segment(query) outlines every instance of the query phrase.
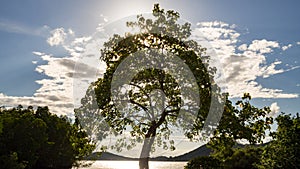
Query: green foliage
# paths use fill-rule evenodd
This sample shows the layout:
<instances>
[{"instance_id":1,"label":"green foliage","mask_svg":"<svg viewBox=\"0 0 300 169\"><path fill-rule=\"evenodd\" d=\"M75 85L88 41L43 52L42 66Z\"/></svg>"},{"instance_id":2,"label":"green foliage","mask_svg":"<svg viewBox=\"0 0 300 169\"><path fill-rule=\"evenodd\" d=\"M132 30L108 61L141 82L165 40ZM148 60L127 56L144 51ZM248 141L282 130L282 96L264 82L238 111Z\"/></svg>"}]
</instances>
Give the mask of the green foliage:
<instances>
[{"instance_id":1,"label":"green foliage","mask_svg":"<svg viewBox=\"0 0 300 169\"><path fill-rule=\"evenodd\" d=\"M0 119L0 135L2 132L3 126L2 119Z\"/></svg>"},{"instance_id":2,"label":"green foliage","mask_svg":"<svg viewBox=\"0 0 300 169\"><path fill-rule=\"evenodd\" d=\"M239 139L246 139L251 144L260 143L265 134L265 130L270 128L270 124L272 124L273 120L272 118L266 116L270 111L268 107L261 109L256 108L249 103L250 97L247 93L240 102L239 100L234 107L230 101L227 101L222 119L215 133L214 137L210 140L209 145L215 152L207 159L211 159L215 158L217 163L223 168L237 169L246 168L244 169L259 168L263 169L286 168L300 168L300 162L299 158L300 154L300 118L298 113L294 116L282 113L275 119L278 126L276 131L271 133L273 140L263 146L247 146L243 148L236 148L236 141ZM206 164L201 157L190 161L187 167L199 166L201 164ZM208 164L208 168L215 168L213 161L211 164Z\"/></svg>"},{"instance_id":3,"label":"green foliage","mask_svg":"<svg viewBox=\"0 0 300 169\"><path fill-rule=\"evenodd\" d=\"M148 19L138 14L137 21L127 22L127 26L133 29L133 33L126 33L124 36L120 35L115 35L108 40L101 51L101 55L100 59L106 63L106 71L103 77L94 82L87 92L87 95L95 91L96 98L99 111L93 111L105 120L107 127L113 129L114 134L121 134L129 130L131 135L130 142L127 142L123 139L119 139L116 145L110 147L122 152L122 148L131 149L138 143L144 142L142 153L147 149L146 156L149 156L150 150L154 151L156 145L166 149L175 150L174 141L169 139L172 132L171 127L176 128L181 127L188 138L192 140L201 134L199 130L203 127L205 118L209 111L212 95L218 95L218 89L217 85L211 82L215 73L216 69L209 66L209 56L205 56L205 49L200 46L194 41L189 39L191 32L190 23L178 24L179 13L172 10L165 11L155 4L152 13L153 17ZM180 76L185 71L183 67L177 67L171 62L174 55L179 58L181 62L185 64L192 73L198 87L194 87L185 95L190 102L188 108L183 108L183 101L181 93L182 88L192 84L185 82L181 87L178 82L190 77L181 77L176 79L168 72L164 70L153 68L144 69L135 74L127 87L129 98L125 97L117 98L122 101L130 103L131 107L126 112L120 111L113 101L111 91L117 93L123 93L121 88L115 89L111 87L113 81L114 73L118 70L120 74L120 79L115 80L120 83L124 82L122 78L128 77L128 70L135 69L135 66L144 63L150 63L149 58L156 57L150 62L154 62L158 65L167 66L172 70L177 70L176 74ZM87 116L92 117L88 113L93 104L91 95L86 97L82 100L83 106L76 110L78 116L85 120ZM187 123L179 118L179 112L184 112L189 115L191 110L201 107L193 118ZM125 59L133 55L139 58L127 64L126 70L119 70L118 67L122 64ZM98 138L103 139L107 133L103 131L99 131ZM199 94L201 102L191 99L195 94ZM152 95L156 95L160 100L153 100ZM183 118L188 118L189 116L182 115ZM158 62L163 58L165 62ZM162 93L154 93L158 91L162 91ZM158 107L162 107L159 109L154 109Z\"/></svg>"},{"instance_id":4,"label":"green foliage","mask_svg":"<svg viewBox=\"0 0 300 169\"><path fill-rule=\"evenodd\" d=\"M299 146L300 140L300 118L298 112L297 115L293 117L291 115L283 114L279 115L276 119L278 126L277 131L272 133L273 141L268 144L265 148L263 152L261 162L258 166L258 168L285 168L300 168L300 144Z\"/></svg>"},{"instance_id":5,"label":"green foliage","mask_svg":"<svg viewBox=\"0 0 300 169\"><path fill-rule=\"evenodd\" d=\"M221 162L217 159L211 156L200 156L202 157L198 157L194 159L190 160L184 168L185 169L199 169L197 168L206 169L221 169Z\"/></svg>"},{"instance_id":6,"label":"green foliage","mask_svg":"<svg viewBox=\"0 0 300 169\"><path fill-rule=\"evenodd\" d=\"M24 168L28 169L43 168L47 169L70 168L74 165L76 165L76 161L80 159L92 151L94 147L90 142L87 136L77 123L71 124L67 117L58 117L50 113L47 107L38 107L37 111L35 111L30 107L24 110L21 106L9 110L4 109L0 111L0 117L3 126L2 133L0 133L0 146L1 166L6 166L6 168Z\"/></svg>"},{"instance_id":7,"label":"green foliage","mask_svg":"<svg viewBox=\"0 0 300 169\"><path fill-rule=\"evenodd\" d=\"M233 106L232 102L227 99L224 109L223 115L218 127L210 141L209 140L208 146L214 150L213 156L217 158L222 161L226 161L230 157L232 156L234 152L233 148L237 143L237 141L242 139L247 141L251 144L261 143L263 138L265 137L265 131L270 129L270 124L274 123L272 118L266 116L270 111L269 107L265 107L260 109L250 104L251 96L246 93L242 99L243 100L238 101Z\"/></svg>"},{"instance_id":8,"label":"green foliage","mask_svg":"<svg viewBox=\"0 0 300 169\"><path fill-rule=\"evenodd\" d=\"M256 147L250 147L246 146L248 147L235 149L233 154L226 160L224 164L223 164L225 169L256 169L256 167L255 165L260 162L261 152L262 154L262 148Z\"/></svg>"},{"instance_id":9,"label":"green foliage","mask_svg":"<svg viewBox=\"0 0 300 169\"><path fill-rule=\"evenodd\" d=\"M134 140L139 140L145 138L155 137L159 139L169 138L170 130L170 125L179 126L185 124L176 124L176 120L178 116L182 103L180 92L180 87L176 81L171 75L164 71L156 69L147 69L140 72L133 78L130 84L132 88L129 92L130 102L133 105L130 111L124 114L118 111L111 99L110 90L112 78L116 69L123 60L130 55L138 51L144 51L140 58L133 64L137 64L147 59L149 53L158 57L168 57L168 52L176 55L188 65L196 79L198 86L203 86L200 91L195 91L200 93L201 107L201 117L207 115L209 109L210 97L211 94L210 77L213 73L207 70L207 63L202 61L209 59L203 55L204 49L199 46L193 41L186 40L190 34L190 26L188 23L181 25L176 23L179 18L179 13L172 11L166 12L157 5L155 5L153 11L154 20L150 19L145 19L142 15L137 16L137 22L128 22L127 25L131 27L140 29L138 34L122 37L116 35L107 42L102 50L101 60L106 62L107 68L103 78L100 78L95 84L95 89L98 105L101 113L110 127L113 127L117 132L121 133L125 130L127 125L131 127L131 135ZM158 89L164 92L165 98L163 105L163 112L153 112L151 109L151 92ZM158 49L161 53L153 53L148 49ZM148 116L139 117L137 116L142 111ZM192 137L191 131L186 131L186 134ZM198 128L204 123L195 123ZM161 140L159 140L156 145L160 145ZM170 145L174 148L172 142L171 140ZM129 118L133 114L135 118ZM126 70L124 72L124 76L126 76ZM180 74L180 69L177 73ZM196 135L196 132L192 134Z\"/></svg>"},{"instance_id":10,"label":"green foliage","mask_svg":"<svg viewBox=\"0 0 300 169\"><path fill-rule=\"evenodd\" d=\"M269 107L265 107L260 109L250 104L251 96L246 92L242 98L242 99L233 104L230 100L226 99L226 103L224 107L224 111L220 122L212 137L208 143L208 147L212 149L213 153L206 159L215 159L213 160L207 160L212 162L210 163L206 163L204 158L200 158L192 160L187 164L190 166L196 166L203 165L207 168L223 168L227 169L240 168L238 169L244 168L246 169L257 168L256 166L260 161L262 152L262 148L254 146L257 143L261 143L263 138L265 137L265 131L271 128L269 127L273 122L273 118L267 116L270 111ZM249 142L251 146L246 146L246 148L238 148L239 145L237 144L239 140L244 140Z\"/></svg>"},{"instance_id":11,"label":"green foliage","mask_svg":"<svg viewBox=\"0 0 300 169\"><path fill-rule=\"evenodd\" d=\"M4 155L0 156L0 165L2 169L23 169L25 168L25 164L20 163L18 159L18 154L15 152L11 153L7 155Z\"/></svg>"},{"instance_id":12,"label":"green foliage","mask_svg":"<svg viewBox=\"0 0 300 169\"><path fill-rule=\"evenodd\" d=\"M38 152L42 146L41 142L42 143L47 140L46 125L44 121L40 119L34 117L32 110L22 110L20 106L14 109L6 110L1 111L0 115L3 122L3 130L1 134L0 141L0 152L1 156L6 155L11 159L16 156L20 163L20 164L24 165L29 168L33 167L36 162L37 162L38 158L37 156Z\"/></svg>"},{"instance_id":13,"label":"green foliage","mask_svg":"<svg viewBox=\"0 0 300 169\"><path fill-rule=\"evenodd\" d=\"M248 146L244 148L236 148L232 149L232 156L228 157L226 161L221 161L213 156L206 156L198 157L189 161L185 167L185 169L191 169L200 168L200 166L204 169L253 169L257 168L256 164L260 162L260 160L262 152L262 148L258 147Z\"/></svg>"}]
</instances>

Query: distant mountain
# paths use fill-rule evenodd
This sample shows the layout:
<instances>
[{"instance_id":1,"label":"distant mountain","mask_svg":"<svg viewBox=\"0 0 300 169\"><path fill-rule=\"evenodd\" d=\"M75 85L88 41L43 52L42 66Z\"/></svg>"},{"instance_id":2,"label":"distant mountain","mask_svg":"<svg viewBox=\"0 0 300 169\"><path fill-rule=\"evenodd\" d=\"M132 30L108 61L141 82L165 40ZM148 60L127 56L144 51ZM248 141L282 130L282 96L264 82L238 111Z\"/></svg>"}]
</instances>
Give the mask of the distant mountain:
<instances>
[{"instance_id":1,"label":"distant mountain","mask_svg":"<svg viewBox=\"0 0 300 169\"><path fill-rule=\"evenodd\" d=\"M187 161L196 157L201 156L208 156L210 153L212 151L205 146L207 145L203 145L203 146L182 155L174 157L168 157L162 156L156 157L149 159L152 161ZM87 160L115 160L120 161L124 160L125 161L134 160L138 160L138 158L134 158L126 157L118 155L108 152L98 153L100 152L96 152L85 158Z\"/></svg>"},{"instance_id":2,"label":"distant mountain","mask_svg":"<svg viewBox=\"0 0 300 169\"><path fill-rule=\"evenodd\" d=\"M202 146L182 155L171 158L175 160L173 161L188 161L194 158L201 156L207 156L213 151L206 146L207 145L202 145Z\"/></svg>"},{"instance_id":3,"label":"distant mountain","mask_svg":"<svg viewBox=\"0 0 300 169\"><path fill-rule=\"evenodd\" d=\"M150 158L151 161L188 161L194 158L201 156L207 156L213 151L205 145L200 146L200 147L193 150L189 152L178 156L172 157L159 156L159 157ZM128 161L133 161L138 160L138 158L134 158L126 157L122 156L107 152L99 153L100 152L96 152L85 158L87 160L110 160L123 161L121 160ZM241 148L247 146L242 144L238 144L234 147L239 148ZM266 144L256 145L257 146L263 146L269 143L264 143Z\"/></svg>"},{"instance_id":4,"label":"distant mountain","mask_svg":"<svg viewBox=\"0 0 300 169\"><path fill-rule=\"evenodd\" d=\"M100 153L99 152L95 152L93 153L84 159L87 160L110 160L123 161L123 160L125 161L138 160L138 159L127 157L122 156L118 155L108 152L104 152Z\"/></svg>"}]
</instances>

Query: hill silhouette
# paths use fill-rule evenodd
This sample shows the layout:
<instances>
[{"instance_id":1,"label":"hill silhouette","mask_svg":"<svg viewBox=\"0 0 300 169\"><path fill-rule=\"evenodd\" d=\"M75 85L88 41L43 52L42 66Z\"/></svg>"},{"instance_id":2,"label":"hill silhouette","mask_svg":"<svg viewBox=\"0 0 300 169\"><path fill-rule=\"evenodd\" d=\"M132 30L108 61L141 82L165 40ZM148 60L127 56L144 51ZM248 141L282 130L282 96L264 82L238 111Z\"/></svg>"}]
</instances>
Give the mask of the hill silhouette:
<instances>
[{"instance_id":1,"label":"hill silhouette","mask_svg":"<svg viewBox=\"0 0 300 169\"><path fill-rule=\"evenodd\" d=\"M208 145L203 145L191 151L181 155L173 157L169 157L163 156L153 157L149 159L152 161L188 161L194 158L201 156L207 156L213 151L206 146ZM137 161L140 159L136 158L127 157L119 155L118 155L108 152L101 152L103 153L97 152L92 153L92 154L85 158L85 160L106 160L125 161ZM240 144L238 144L233 147L240 148L242 148L248 145ZM266 143L257 145L255 146L264 146L269 143Z\"/></svg>"},{"instance_id":2,"label":"hill silhouette","mask_svg":"<svg viewBox=\"0 0 300 169\"><path fill-rule=\"evenodd\" d=\"M210 149L206 147L208 146L204 145L189 152L178 156L172 157L168 157L162 156L150 158L151 161L188 161L199 156L207 156L213 151ZM105 152L99 153L100 152L95 152L90 155L91 156L86 157L86 160L109 160L124 161L128 161L132 160L134 161L139 159L137 158L133 158L117 155L109 152Z\"/></svg>"}]
</instances>

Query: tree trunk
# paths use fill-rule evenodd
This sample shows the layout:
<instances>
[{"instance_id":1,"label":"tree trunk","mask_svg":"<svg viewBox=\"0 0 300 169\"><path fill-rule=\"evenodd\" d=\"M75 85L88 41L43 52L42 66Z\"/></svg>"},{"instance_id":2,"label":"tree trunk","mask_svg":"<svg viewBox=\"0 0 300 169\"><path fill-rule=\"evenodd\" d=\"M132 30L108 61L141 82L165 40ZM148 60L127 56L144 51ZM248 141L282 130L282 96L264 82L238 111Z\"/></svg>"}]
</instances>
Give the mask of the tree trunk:
<instances>
[{"instance_id":1,"label":"tree trunk","mask_svg":"<svg viewBox=\"0 0 300 169\"><path fill-rule=\"evenodd\" d=\"M152 124L149 129L146 135L145 134L145 139L143 145L139 160L139 165L140 169L149 169L149 159L152 146L153 145L156 134L156 131L159 126L165 121L165 117L167 116L167 112L165 111L164 110L158 122L154 121L152 121Z\"/></svg>"},{"instance_id":2,"label":"tree trunk","mask_svg":"<svg viewBox=\"0 0 300 169\"><path fill-rule=\"evenodd\" d=\"M149 169L149 157L147 158L140 158L139 161L139 168L142 169Z\"/></svg>"},{"instance_id":3,"label":"tree trunk","mask_svg":"<svg viewBox=\"0 0 300 169\"><path fill-rule=\"evenodd\" d=\"M156 131L156 130L153 131L147 134L145 139L143 145L139 160L139 168L142 169L149 169L149 160L151 148L154 142Z\"/></svg>"}]
</instances>

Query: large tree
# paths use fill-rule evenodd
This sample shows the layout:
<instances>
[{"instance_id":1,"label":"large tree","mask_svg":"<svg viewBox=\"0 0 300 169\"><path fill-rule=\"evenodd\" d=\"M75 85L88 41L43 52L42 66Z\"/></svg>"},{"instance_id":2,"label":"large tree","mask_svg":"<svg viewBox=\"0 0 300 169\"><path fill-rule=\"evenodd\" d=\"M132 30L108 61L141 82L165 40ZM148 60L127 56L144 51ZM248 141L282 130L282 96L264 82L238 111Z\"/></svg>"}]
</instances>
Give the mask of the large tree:
<instances>
[{"instance_id":1,"label":"large tree","mask_svg":"<svg viewBox=\"0 0 300 169\"><path fill-rule=\"evenodd\" d=\"M91 85L84 99L82 99L83 106L76 110L77 116L81 118L84 126L90 127L98 120L99 126L103 129L98 134L98 139L104 139L107 134L106 129L113 129L113 134L118 134L129 132L130 136L129 142L124 139L118 139L117 145L110 147L120 151L124 148L130 149L138 143L142 143L142 148L140 155L140 169L148 169L148 163L150 152L155 150L155 146L163 147L165 149L175 150L174 141L170 137L174 128L181 128L185 136L191 140L199 138L204 132L200 130L206 126L211 129L213 124L204 123L212 107L215 108L215 118L211 116L210 119L218 119L219 115L217 109L221 101L216 98L221 97L218 88L213 79L216 69L209 66L209 57L205 53L205 49L189 38L191 34L191 26L189 23L179 24L179 13L172 10L165 11L156 4L152 12L152 17L148 19L138 14L136 22L127 22L127 26L133 29L133 33L126 33L124 36L120 35L115 35L108 40L101 51L101 55L100 59L106 63L106 71L103 76ZM91 99L94 92L97 105ZM91 121L87 120L89 118L96 118ZM211 106L213 101L217 105ZM103 120L106 124L102 124Z\"/></svg>"}]
</instances>

